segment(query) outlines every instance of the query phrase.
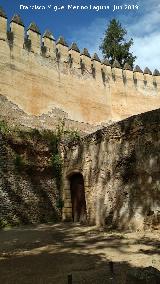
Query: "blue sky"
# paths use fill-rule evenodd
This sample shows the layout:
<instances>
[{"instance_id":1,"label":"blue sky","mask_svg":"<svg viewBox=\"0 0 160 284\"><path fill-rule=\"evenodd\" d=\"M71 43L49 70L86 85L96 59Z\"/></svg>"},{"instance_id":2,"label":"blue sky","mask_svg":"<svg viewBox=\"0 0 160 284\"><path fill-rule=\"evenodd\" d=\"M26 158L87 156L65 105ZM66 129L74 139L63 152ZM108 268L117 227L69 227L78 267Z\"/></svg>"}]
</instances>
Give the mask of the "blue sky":
<instances>
[{"instance_id":1,"label":"blue sky","mask_svg":"<svg viewBox=\"0 0 160 284\"><path fill-rule=\"evenodd\" d=\"M107 25L112 18L118 19L128 32L128 38L132 37L134 41L134 44L132 48L133 53L137 56L136 64L138 64L143 70L147 65L152 71L156 68L160 70L160 0L99 0L23 0L0 0L0 6L2 6L6 12L9 20L16 13L20 14L23 21L27 28L32 21L35 21L43 35L45 29L49 29L53 34L56 39L61 35L63 35L69 45L74 41L76 42L81 50L84 47L88 48L89 52L92 53L97 52L102 59L101 53L99 50L100 43ZM91 10L72 9L68 9L68 5L79 6L91 6ZM125 4L132 5L138 5L139 8L130 10L125 9ZM107 10L103 9L98 11L92 8L94 6L110 6ZM34 5L43 6L47 9L42 9L38 10L29 8ZM113 11L115 5L122 5L122 10ZM28 6L28 9L20 9L20 5ZM63 9L54 10L54 6L60 7L64 6Z\"/></svg>"}]
</instances>

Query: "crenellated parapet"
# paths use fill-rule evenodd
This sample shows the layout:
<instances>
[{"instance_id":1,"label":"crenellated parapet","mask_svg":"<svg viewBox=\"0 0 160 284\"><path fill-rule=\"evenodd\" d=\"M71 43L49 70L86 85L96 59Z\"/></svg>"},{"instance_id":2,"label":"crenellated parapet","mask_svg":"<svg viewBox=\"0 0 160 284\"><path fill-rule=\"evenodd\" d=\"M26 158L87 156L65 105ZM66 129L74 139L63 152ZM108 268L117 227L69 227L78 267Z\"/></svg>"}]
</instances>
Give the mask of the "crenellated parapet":
<instances>
[{"instance_id":1,"label":"crenellated parapet","mask_svg":"<svg viewBox=\"0 0 160 284\"><path fill-rule=\"evenodd\" d=\"M13 42L14 46L16 46L20 48L23 48L24 42L24 25L19 15L14 15L10 23L10 31L13 35Z\"/></svg>"},{"instance_id":2,"label":"crenellated parapet","mask_svg":"<svg viewBox=\"0 0 160 284\"><path fill-rule=\"evenodd\" d=\"M67 43L61 35L58 40L56 42L56 57L59 64L60 61L63 65L63 63L67 63L68 62L69 54L68 49L68 45Z\"/></svg>"},{"instance_id":3,"label":"crenellated parapet","mask_svg":"<svg viewBox=\"0 0 160 284\"><path fill-rule=\"evenodd\" d=\"M52 59L61 67L60 70L63 71L64 64L72 73L79 74L92 78L105 85L109 82L128 84L133 84L136 88L141 87L141 88L153 85L153 89L159 87L160 81L160 75L158 70L155 70L153 73L146 67L143 72L139 66L135 66L134 70L126 63L123 69L121 67L118 61L115 60L112 67L107 59L101 61L97 54L95 52L92 57L85 47L81 52L76 43L73 43L69 46L65 40L61 35L57 41L56 41L50 31L46 30L42 37L40 31L36 24L32 22L27 29L27 31L25 31L24 23L19 15L14 15L10 22L10 29L11 30L7 31L7 18L6 14L2 8L0 8L0 40L7 41L12 49L18 48L26 50L37 55Z\"/></svg>"},{"instance_id":4,"label":"crenellated parapet","mask_svg":"<svg viewBox=\"0 0 160 284\"><path fill-rule=\"evenodd\" d=\"M41 51L43 52L46 57L50 57L54 59L55 59L56 49L55 40L51 32L47 30L46 30L42 38L42 44Z\"/></svg>"},{"instance_id":5,"label":"crenellated parapet","mask_svg":"<svg viewBox=\"0 0 160 284\"><path fill-rule=\"evenodd\" d=\"M0 7L0 40L6 40L7 38L7 31L6 33L7 29L7 16L3 9Z\"/></svg>"},{"instance_id":6,"label":"crenellated parapet","mask_svg":"<svg viewBox=\"0 0 160 284\"><path fill-rule=\"evenodd\" d=\"M69 48L69 53L70 67L75 68L73 69L78 69L79 71L80 67L80 51L76 43L73 42Z\"/></svg>"},{"instance_id":7,"label":"crenellated parapet","mask_svg":"<svg viewBox=\"0 0 160 284\"><path fill-rule=\"evenodd\" d=\"M29 50L37 54L41 54L41 34L39 29L35 23L33 21L29 26L27 30L27 37L29 41L30 39L31 43L31 50Z\"/></svg>"}]
</instances>

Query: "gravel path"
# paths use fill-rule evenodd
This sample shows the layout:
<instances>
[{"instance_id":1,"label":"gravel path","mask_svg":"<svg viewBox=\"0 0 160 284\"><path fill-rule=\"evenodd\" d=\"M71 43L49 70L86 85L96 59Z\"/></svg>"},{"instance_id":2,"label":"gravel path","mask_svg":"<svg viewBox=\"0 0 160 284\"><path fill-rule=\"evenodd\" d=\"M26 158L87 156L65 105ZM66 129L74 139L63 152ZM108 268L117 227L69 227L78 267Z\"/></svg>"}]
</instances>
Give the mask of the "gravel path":
<instances>
[{"instance_id":1,"label":"gravel path","mask_svg":"<svg viewBox=\"0 0 160 284\"><path fill-rule=\"evenodd\" d=\"M138 267L145 267L152 266L160 270L160 231L126 233L101 231L93 227L83 226L67 223L65 224L55 224L32 226L27 226L3 230L0 231L0 283L19 284L26 284L35 283L39 284L43 283L50 284L54 283L59 284L67 284L67 280L68 274L72 273L73 284L84 283L100 284L107 283L122 284L126 283L126 274L130 271L134 270Z\"/></svg>"}]
</instances>

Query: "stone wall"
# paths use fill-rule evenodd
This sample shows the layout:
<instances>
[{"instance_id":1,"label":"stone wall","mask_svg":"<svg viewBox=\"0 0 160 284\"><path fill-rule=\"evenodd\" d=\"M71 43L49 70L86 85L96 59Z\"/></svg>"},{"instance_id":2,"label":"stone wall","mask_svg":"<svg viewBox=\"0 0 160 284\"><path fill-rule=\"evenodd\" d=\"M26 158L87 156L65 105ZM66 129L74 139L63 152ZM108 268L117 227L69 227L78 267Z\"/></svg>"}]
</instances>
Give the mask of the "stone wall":
<instances>
[{"instance_id":1,"label":"stone wall","mask_svg":"<svg viewBox=\"0 0 160 284\"><path fill-rule=\"evenodd\" d=\"M96 54L92 58L85 48L80 54L78 47L74 44L69 47L62 37L56 42L51 34L46 32L41 39L40 32L36 26L32 24L27 31L28 38L24 38L25 33L24 26L19 16L15 16L10 23L10 32L6 33L7 29L7 20L5 15L1 10L0 17L0 94L4 96L9 100L17 105L21 110L30 115L40 116L49 113L58 109L67 114L69 120L93 125L93 126L110 121L117 121L133 115L160 107L160 76L158 70L152 75L149 70L142 71L139 67L133 71L128 69L122 70L118 64L111 67L107 62L101 62Z\"/></svg>"},{"instance_id":2,"label":"stone wall","mask_svg":"<svg viewBox=\"0 0 160 284\"><path fill-rule=\"evenodd\" d=\"M37 116L29 114L26 113L15 104L7 99L5 96L0 95L0 120L3 120L9 123L10 125L15 126L27 128L34 128L42 130L47 129L54 131L57 127L59 125L60 125L63 121L65 125L65 129L76 130L83 135L85 135L93 132L102 127L102 125L95 125L95 126L87 123L76 121L69 119L68 118L68 114L61 110L57 108L46 114L44 114Z\"/></svg>"},{"instance_id":3,"label":"stone wall","mask_svg":"<svg viewBox=\"0 0 160 284\"><path fill-rule=\"evenodd\" d=\"M117 227L123 229L144 229L150 227L157 227L160 223L160 109L131 117L127 119L109 126L85 137L77 144L62 145L62 151L64 158L63 181L63 192L64 200L63 219L72 218L72 207L70 193L69 177L76 172L82 173L84 180L88 219L90 224L105 225L108 227Z\"/></svg>"},{"instance_id":4,"label":"stone wall","mask_svg":"<svg viewBox=\"0 0 160 284\"><path fill-rule=\"evenodd\" d=\"M61 220L61 198L59 186L56 178L55 171L52 164L54 153L51 148L50 141L45 135L41 134L36 130L28 131L16 131L7 128L6 124L0 123L1 128L0 137L0 227L8 225L14 225L34 223L41 223L50 221L53 222Z\"/></svg>"}]
</instances>

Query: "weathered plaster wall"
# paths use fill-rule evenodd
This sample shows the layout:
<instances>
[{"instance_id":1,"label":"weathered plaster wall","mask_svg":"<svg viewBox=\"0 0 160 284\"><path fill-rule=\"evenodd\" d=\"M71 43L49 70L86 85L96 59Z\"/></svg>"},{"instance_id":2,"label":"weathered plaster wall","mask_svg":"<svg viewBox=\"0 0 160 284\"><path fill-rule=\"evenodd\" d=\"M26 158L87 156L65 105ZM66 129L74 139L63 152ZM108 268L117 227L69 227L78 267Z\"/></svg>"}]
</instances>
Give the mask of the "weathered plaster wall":
<instances>
[{"instance_id":1,"label":"weathered plaster wall","mask_svg":"<svg viewBox=\"0 0 160 284\"><path fill-rule=\"evenodd\" d=\"M38 135L38 131L25 132L25 131L18 132L9 130L5 135L4 132L0 132L0 226L26 224L52 221L53 222L61 219L60 201L61 199L60 192L56 182L55 173L51 162L54 154L50 148L49 140L42 135Z\"/></svg>"},{"instance_id":2,"label":"weathered plaster wall","mask_svg":"<svg viewBox=\"0 0 160 284\"><path fill-rule=\"evenodd\" d=\"M41 38L40 34L28 29L28 36L31 41L31 47L29 52L24 46L24 27L11 21L11 32L13 32L13 42L8 41L6 33L7 21L5 17L0 17L0 94L4 96L14 103L21 109L28 114L37 115L45 114L57 108L68 114L68 119L91 124L96 125L110 120L115 121L123 119L132 115L140 113L160 107L160 76L154 76L147 74L114 68L107 66L93 58L87 56L67 47L59 42L56 45L54 40L44 37L42 39L46 48L46 53L42 57L41 44ZM82 73L82 63L85 68Z\"/></svg>"},{"instance_id":3,"label":"weathered plaster wall","mask_svg":"<svg viewBox=\"0 0 160 284\"><path fill-rule=\"evenodd\" d=\"M3 120L9 123L10 125L15 126L27 127L39 129L49 129L53 131L58 127L63 121L65 125L65 129L76 130L83 135L85 135L93 132L102 127L101 125L92 125L87 123L75 121L70 119L68 119L68 114L61 110L57 108L50 112L46 114L38 115L40 116L30 115L26 113L15 104L10 101L4 96L0 95L0 120Z\"/></svg>"},{"instance_id":4,"label":"weathered plaster wall","mask_svg":"<svg viewBox=\"0 0 160 284\"><path fill-rule=\"evenodd\" d=\"M79 172L83 174L85 187L85 194L86 198L88 219L91 224L93 223L105 225L112 227L139 229L144 229L150 226L155 226L160 224L160 109L132 117L109 126L90 135L85 137L81 143L73 145L69 144L62 147L64 158L63 187L64 202L63 219L71 218L72 214L72 206L70 196L70 187L68 177L75 172Z\"/></svg>"},{"instance_id":5,"label":"weathered plaster wall","mask_svg":"<svg viewBox=\"0 0 160 284\"><path fill-rule=\"evenodd\" d=\"M82 122L98 123L98 122L107 120L110 116L111 112L110 107L110 102L109 93L107 99L106 88L104 88L103 84L100 85L95 81L90 78L78 76L74 76L70 70L64 66L64 70L60 70L57 63L52 59L44 58L40 55L35 54L22 49L18 53L16 48L11 51L10 50L7 42L0 41L0 87L0 93L19 106L20 109L29 114L40 115L48 112L55 108L58 108L68 113L68 118Z\"/></svg>"}]
</instances>

